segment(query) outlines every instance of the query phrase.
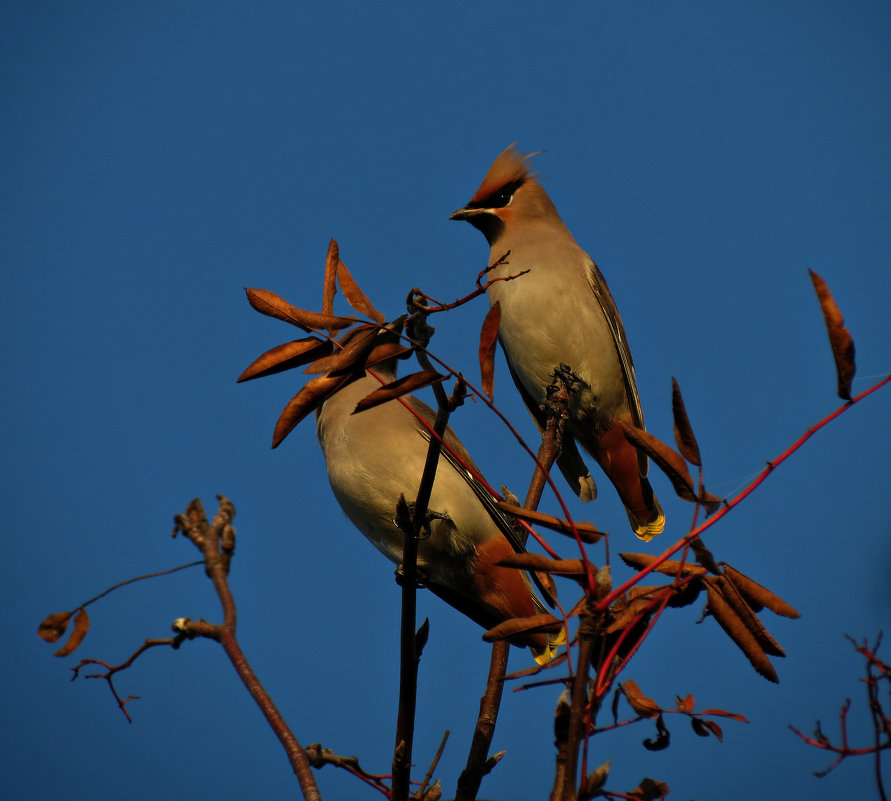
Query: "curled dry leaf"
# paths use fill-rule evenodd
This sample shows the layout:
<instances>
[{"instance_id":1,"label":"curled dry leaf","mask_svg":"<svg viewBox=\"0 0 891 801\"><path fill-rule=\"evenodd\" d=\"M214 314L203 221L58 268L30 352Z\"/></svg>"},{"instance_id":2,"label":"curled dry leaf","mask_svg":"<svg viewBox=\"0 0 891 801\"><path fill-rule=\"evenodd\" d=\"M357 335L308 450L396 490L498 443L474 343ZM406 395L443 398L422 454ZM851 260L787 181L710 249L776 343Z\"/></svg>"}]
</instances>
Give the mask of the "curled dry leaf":
<instances>
[{"instance_id":1,"label":"curled dry leaf","mask_svg":"<svg viewBox=\"0 0 891 801\"><path fill-rule=\"evenodd\" d=\"M685 407L679 385L676 379L672 376L672 406L674 422L674 435L676 443L680 452L687 461L698 467L702 466L699 448L690 423Z\"/></svg>"},{"instance_id":2,"label":"curled dry leaf","mask_svg":"<svg viewBox=\"0 0 891 801\"><path fill-rule=\"evenodd\" d=\"M446 376L440 374L433 370L426 370L407 375L381 387L359 401L353 413L358 413L403 396L419 389L444 380Z\"/></svg>"},{"instance_id":3,"label":"curled dry leaf","mask_svg":"<svg viewBox=\"0 0 891 801\"><path fill-rule=\"evenodd\" d=\"M551 559L540 554L526 552L512 554L501 559L497 564L501 566L537 571L552 575L557 575L576 578L585 576L585 568L581 559L569 559L559 560Z\"/></svg>"},{"instance_id":4,"label":"curled dry leaf","mask_svg":"<svg viewBox=\"0 0 891 801\"><path fill-rule=\"evenodd\" d=\"M710 578L706 583L708 595L708 606L712 615L722 628L744 653L757 672L774 683L778 683L778 678L774 669L753 633L749 629L745 623L725 600L719 588Z\"/></svg>"},{"instance_id":5,"label":"curled dry leaf","mask_svg":"<svg viewBox=\"0 0 891 801\"><path fill-rule=\"evenodd\" d=\"M719 576L714 579L724 598L751 631L766 654L785 658L785 652L779 644L769 633L764 625L746 602L734 584L724 576Z\"/></svg>"},{"instance_id":6,"label":"curled dry leaf","mask_svg":"<svg viewBox=\"0 0 891 801\"><path fill-rule=\"evenodd\" d=\"M74 612L62 612L50 614L40 624L38 630L38 636L47 642L53 643L59 640L66 631L71 618Z\"/></svg>"},{"instance_id":7,"label":"curled dry leaf","mask_svg":"<svg viewBox=\"0 0 891 801\"><path fill-rule=\"evenodd\" d=\"M348 374L320 376L311 380L291 399L282 412L276 424L271 447L276 448L297 424L335 392L357 376Z\"/></svg>"},{"instance_id":8,"label":"curled dry leaf","mask_svg":"<svg viewBox=\"0 0 891 801\"><path fill-rule=\"evenodd\" d=\"M743 574L725 562L723 563L725 575L741 593L753 610L758 611L764 606L778 615L790 618L800 618L800 613L778 596Z\"/></svg>"},{"instance_id":9,"label":"curled dry leaf","mask_svg":"<svg viewBox=\"0 0 891 801\"><path fill-rule=\"evenodd\" d=\"M501 317L500 301L496 301L491 307L487 313L482 326L479 345L479 358L481 374L481 382L483 391L492 399L494 391L494 358Z\"/></svg>"},{"instance_id":10,"label":"curled dry leaf","mask_svg":"<svg viewBox=\"0 0 891 801\"><path fill-rule=\"evenodd\" d=\"M571 526L567 520L559 518L533 510L526 509L518 505L502 501L496 501L496 506L515 517L540 525L570 537L574 537ZM581 540L587 543L597 543L605 532L601 532L589 523L576 521L575 525Z\"/></svg>"},{"instance_id":11,"label":"curled dry leaf","mask_svg":"<svg viewBox=\"0 0 891 801\"><path fill-rule=\"evenodd\" d=\"M561 620L549 614L540 614L523 618L516 618L505 621L486 631L483 635L483 641L490 642L507 639L521 634L545 632L556 632L560 630L563 624Z\"/></svg>"},{"instance_id":12,"label":"curled dry leaf","mask_svg":"<svg viewBox=\"0 0 891 801\"><path fill-rule=\"evenodd\" d=\"M622 691L635 713L642 717L649 718L654 718L660 715L661 711L661 707L654 700L644 696L640 688L633 680L629 679L621 684Z\"/></svg>"},{"instance_id":13,"label":"curled dry leaf","mask_svg":"<svg viewBox=\"0 0 891 801\"><path fill-rule=\"evenodd\" d=\"M856 369L855 360L855 351L853 339L849 331L844 325L844 319L824 279L810 269L809 272L822 310L837 370L837 393L843 400L851 400L851 384Z\"/></svg>"},{"instance_id":14,"label":"curled dry leaf","mask_svg":"<svg viewBox=\"0 0 891 801\"><path fill-rule=\"evenodd\" d=\"M75 650L81 643L89 630L90 624L89 616L84 608L80 608L75 617L73 629L66 644L54 653L54 656L61 657L67 656Z\"/></svg>"},{"instance_id":15,"label":"curled dry leaf","mask_svg":"<svg viewBox=\"0 0 891 801\"><path fill-rule=\"evenodd\" d=\"M247 367L237 380L239 383L249 380L270 375L297 367L330 354L333 348L333 343L312 336L279 345L265 352Z\"/></svg>"},{"instance_id":16,"label":"curled dry leaf","mask_svg":"<svg viewBox=\"0 0 891 801\"><path fill-rule=\"evenodd\" d=\"M311 375L347 370L364 361L365 357L371 352L378 340L378 329L372 326L361 326L345 334L339 342L342 347L331 354L315 361L306 368L304 372Z\"/></svg>"},{"instance_id":17,"label":"curled dry leaf","mask_svg":"<svg viewBox=\"0 0 891 801\"><path fill-rule=\"evenodd\" d=\"M378 323L383 324L385 317L374 306L358 285L342 260L338 259L336 270L338 281L346 299L352 308L359 313L364 314Z\"/></svg>"},{"instance_id":18,"label":"curled dry leaf","mask_svg":"<svg viewBox=\"0 0 891 801\"><path fill-rule=\"evenodd\" d=\"M653 739L648 738L643 741L643 744L646 749L652 751L658 751L666 749L670 743L670 734L661 715L656 718L657 732L657 737Z\"/></svg>"},{"instance_id":19,"label":"curled dry leaf","mask_svg":"<svg viewBox=\"0 0 891 801\"><path fill-rule=\"evenodd\" d=\"M354 317L344 317L313 312L295 307L274 293L267 290L251 288L245 288L247 299L253 308L263 314L292 324L310 333L317 329L340 330L348 327L359 321Z\"/></svg>"},{"instance_id":20,"label":"curled dry leaf","mask_svg":"<svg viewBox=\"0 0 891 801\"><path fill-rule=\"evenodd\" d=\"M333 315L333 302L336 291L336 282L337 266L339 259L339 248L337 242L332 238L329 243L326 259L324 278L322 312L328 315Z\"/></svg>"}]
</instances>

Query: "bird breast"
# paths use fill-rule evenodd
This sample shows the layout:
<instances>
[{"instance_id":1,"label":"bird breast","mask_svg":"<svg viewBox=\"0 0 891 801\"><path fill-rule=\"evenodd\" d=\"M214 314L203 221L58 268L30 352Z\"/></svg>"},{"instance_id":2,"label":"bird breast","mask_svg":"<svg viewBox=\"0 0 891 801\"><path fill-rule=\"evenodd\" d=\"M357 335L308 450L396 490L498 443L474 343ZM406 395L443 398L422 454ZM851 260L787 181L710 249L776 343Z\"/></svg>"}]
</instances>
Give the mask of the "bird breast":
<instances>
[{"instance_id":1,"label":"bird breast","mask_svg":"<svg viewBox=\"0 0 891 801\"><path fill-rule=\"evenodd\" d=\"M603 312L588 282L586 264L577 256L569 263L563 263L556 266L527 258L511 250L510 265L498 269L514 275L527 268L529 272L512 280L493 283L488 290L490 303L501 302L501 320L499 337L512 368L525 389L538 405L544 401L546 387L556 366L566 364L584 383L579 392L573 394L570 401L571 418L577 422L592 414L609 419L627 408L623 376L614 341Z\"/></svg>"},{"instance_id":2,"label":"bird breast","mask_svg":"<svg viewBox=\"0 0 891 801\"><path fill-rule=\"evenodd\" d=\"M362 386L364 379L325 402L318 419L317 430L333 492L341 507L353 524L385 555L397 565L402 561L403 534L393 521L400 493L410 502L415 499L426 459L427 440L420 434L416 418L396 400L355 415L350 414L356 402L380 384ZM442 516L431 519L429 534L424 534L419 545L418 565L433 580L449 586L472 571L475 548L497 534L497 529L462 477L445 461L441 459L429 505L430 510Z\"/></svg>"}]
</instances>

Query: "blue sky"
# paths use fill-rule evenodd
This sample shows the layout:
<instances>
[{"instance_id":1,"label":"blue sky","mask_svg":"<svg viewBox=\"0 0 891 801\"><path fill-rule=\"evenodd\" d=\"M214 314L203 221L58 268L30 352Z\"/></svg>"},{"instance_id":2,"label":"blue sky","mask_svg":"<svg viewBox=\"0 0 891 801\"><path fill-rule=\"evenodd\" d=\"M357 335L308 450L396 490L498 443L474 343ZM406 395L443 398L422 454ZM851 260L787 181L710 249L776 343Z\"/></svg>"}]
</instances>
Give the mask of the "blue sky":
<instances>
[{"instance_id":1,"label":"blue sky","mask_svg":"<svg viewBox=\"0 0 891 801\"><path fill-rule=\"evenodd\" d=\"M6 550L0 583L5 650L0 753L8 799L70 797L193 798L294 797L295 783L282 753L218 648L208 641L147 655L118 683L123 694L139 694L128 726L100 681L69 682L68 665L33 633L43 615L73 606L119 580L195 559L190 544L169 538L172 517L192 498L227 494L237 506L238 551L232 574L243 646L299 738L361 757L368 770L388 771L395 716L398 598L391 567L346 521L330 493L311 424L302 424L276 452L268 449L274 421L302 380L294 373L237 386L234 379L257 354L294 334L248 308L242 286L269 288L301 307L319 308L326 243L334 236L353 275L387 316L396 316L414 284L445 300L466 294L489 252L479 233L446 218L473 193L493 157L514 140L528 152L564 219L609 280L630 337L648 428L670 441L670 377L678 377L702 449L710 491L732 495L809 426L836 407L834 369L807 268L827 279L857 343L858 393L890 370L891 10L885 3L584 3L390 4L185 2L7 3L0 15L3 297ZM744 714L751 723L724 725L724 742L701 739L673 718L671 748L652 754L639 745L652 731L643 724L593 740L591 762L613 759L609 788L627 791L646 775L668 782L674 798L873 798L872 763L851 761L822 781L810 775L829 760L798 742L787 723L809 730L818 716L833 737L843 698L853 696L852 740L867 740L860 662L842 636L874 637L891 612L887 445L890 397L886 388L822 432L709 536L712 552L781 594L803 613L800 621L764 618L789 655L778 663L779 687L763 681L710 619L697 626L699 606L667 616L628 671L645 692L670 707L676 694ZM445 728L453 735L439 771L449 796L467 749L489 658L476 626L425 593L420 606L432 629L421 667L416 760L424 770ZM90 608L94 626L78 655L121 661L147 637L164 636L175 617L219 617L211 585L196 571L133 586ZM553 690L507 695L494 746L509 753L483 787L488 798L537 799L551 786ZM522 495L530 471L510 437L480 405L468 404L452 422L488 477ZM476 377L476 340L486 304L481 300L436 321L435 351ZM640 550L603 480L600 500L571 510L614 533L611 551ZM655 470L652 479L670 520L659 545L683 535L691 512ZM533 428L499 360L495 400L531 440ZM318 776L325 799L363 797L356 781L327 767ZM527 655L515 650L510 667L526 667Z\"/></svg>"}]
</instances>

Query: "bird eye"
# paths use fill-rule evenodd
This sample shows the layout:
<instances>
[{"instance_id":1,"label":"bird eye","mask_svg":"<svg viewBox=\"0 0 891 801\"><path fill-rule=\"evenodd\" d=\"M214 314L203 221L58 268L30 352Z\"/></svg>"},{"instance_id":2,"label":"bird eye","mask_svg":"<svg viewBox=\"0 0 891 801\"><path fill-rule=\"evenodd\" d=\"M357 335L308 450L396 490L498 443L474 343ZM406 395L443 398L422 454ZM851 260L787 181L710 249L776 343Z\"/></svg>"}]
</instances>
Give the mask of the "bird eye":
<instances>
[{"instance_id":1,"label":"bird eye","mask_svg":"<svg viewBox=\"0 0 891 801\"><path fill-rule=\"evenodd\" d=\"M523 178L504 185L498 190L488 197L486 202L490 208L502 208L511 204L513 197L516 192L524 182Z\"/></svg>"}]
</instances>

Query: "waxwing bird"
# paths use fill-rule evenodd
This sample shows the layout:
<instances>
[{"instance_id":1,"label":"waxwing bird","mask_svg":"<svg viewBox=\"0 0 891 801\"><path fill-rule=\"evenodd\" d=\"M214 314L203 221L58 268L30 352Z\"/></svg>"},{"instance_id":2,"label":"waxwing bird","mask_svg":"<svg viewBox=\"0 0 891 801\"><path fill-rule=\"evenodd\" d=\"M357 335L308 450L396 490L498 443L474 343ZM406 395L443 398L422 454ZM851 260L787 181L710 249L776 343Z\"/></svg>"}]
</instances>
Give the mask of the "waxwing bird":
<instances>
[{"instance_id":1,"label":"waxwing bird","mask_svg":"<svg viewBox=\"0 0 891 801\"><path fill-rule=\"evenodd\" d=\"M489 303L501 302L500 338L514 382L540 428L546 424L540 407L554 370L564 363L578 381L579 389L569 395L569 416L558 466L575 493L586 502L596 496L596 488L576 446L577 441L594 457L619 494L636 535L647 542L664 529L665 515L647 480L647 458L625 439L619 420L644 428L632 359L621 319L603 276L590 256L578 246L549 197L528 168L528 158L511 145L496 158L470 202L449 217L454 220L466 220L483 233L491 248L491 265L509 252L509 258L489 273ZM494 280L526 271L530 272L510 281Z\"/></svg>"},{"instance_id":2,"label":"waxwing bird","mask_svg":"<svg viewBox=\"0 0 891 801\"><path fill-rule=\"evenodd\" d=\"M405 406L396 399L355 414L356 404L382 384L368 372L324 401L317 413L317 436L322 447L333 492L344 512L360 531L394 564L402 562L403 534L393 520L400 493L413 502L423 473L430 435L412 411L433 426L434 410L412 396L404 396ZM429 534L419 540L418 568L430 589L486 629L510 618L536 615L547 611L524 572L495 564L507 555L526 550L514 522L499 510L481 483L443 448L429 504ZM532 634L519 638L514 644L529 646L538 662L546 663L564 639L561 634ZM476 470L465 448L449 427L443 439L465 464ZM395 359L370 369L386 383L395 379Z\"/></svg>"}]
</instances>

